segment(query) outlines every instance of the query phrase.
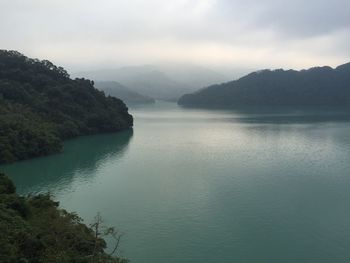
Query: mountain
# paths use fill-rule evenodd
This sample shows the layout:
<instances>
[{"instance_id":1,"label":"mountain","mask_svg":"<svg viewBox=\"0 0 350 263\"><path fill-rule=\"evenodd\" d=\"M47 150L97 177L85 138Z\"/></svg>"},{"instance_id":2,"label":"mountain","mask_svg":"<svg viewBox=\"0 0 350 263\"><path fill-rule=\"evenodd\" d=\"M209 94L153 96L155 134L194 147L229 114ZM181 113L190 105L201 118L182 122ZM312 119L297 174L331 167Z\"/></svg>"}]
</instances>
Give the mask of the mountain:
<instances>
[{"instance_id":1,"label":"mountain","mask_svg":"<svg viewBox=\"0 0 350 263\"><path fill-rule=\"evenodd\" d=\"M163 100L171 100L175 101L182 95L186 93L192 92L202 87L210 85L218 82L227 81L227 78L216 72L211 70L199 67L180 64L163 64L161 65L152 65L140 66L124 67L117 69L110 69L91 71L76 73L77 76L82 76L87 77L96 81L116 81L123 85L140 94L150 97Z\"/></svg>"},{"instance_id":2,"label":"mountain","mask_svg":"<svg viewBox=\"0 0 350 263\"><path fill-rule=\"evenodd\" d=\"M191 94L186 94L179 99L178 104L185 106L202 107L227 107L250 106L335 106L350 106L350 63L339 66L334 69L330 67L316 67L306 70L297 71L293 70L264 70L252 73L237 80L217 85L214 85Z\"/></svg>"},{"instance_id":3,"label":"mountain","mask_svg":"<svg viewBox=\"0 0 350 263\"><path fill-rule=\"evenodd\" d=\"M156 66L158 70L163 72L172 79L184 84L190 88L190 90L195 91L201 88L217 83L221 83L230 80L227 76L210 69L204 67L193 65L181 63L164 63Z\"/></svg>"},{"instance_id":4,"label":"mountain","mask_svg":"<svg viewBox=\"0 0 350 263\"><path fill-rule=\"evenodd\" d=\"M167 75L160 71L153 70L151 71L146 71L138 74L129 78L123 78L119 81L128 87L133 90L141 94L157 99L175 101L183 94L189 91L191 89L185 85L171 79Z\"/></svg>"},{"instance_id":5,"label":"mountain","mask_svg":"<svg viewBox=\"0 0 350 263\"><path fill-rule=\"evenodd\" d=\"M46 60L31 59L15 51L0 50L0 163L9 162L55 153L62 150L62 140L82 135L94 134L104 132L115 132L130 128L133 124L133 119L124 103L119 99L112 97L106 97L104 93L95 89L92 81L85 79L71 79L66 71Z\"/></svg>"},{"instance_id":6,"label":"mountain","mask_svg":"<svg viewBox=\"0 0 350 263\"><path fill-rule=\"evenodd\" d=\"M141 104L154 103L155 101L154 99L140 94L136 92L135 92L119 83L114 81L101 81L103 82L97 81L99 82L95 82L95 87L100 90L104 91L107 95L119 98L124 101L127 105L137 104Z\"/></svg>"}]
</instances>

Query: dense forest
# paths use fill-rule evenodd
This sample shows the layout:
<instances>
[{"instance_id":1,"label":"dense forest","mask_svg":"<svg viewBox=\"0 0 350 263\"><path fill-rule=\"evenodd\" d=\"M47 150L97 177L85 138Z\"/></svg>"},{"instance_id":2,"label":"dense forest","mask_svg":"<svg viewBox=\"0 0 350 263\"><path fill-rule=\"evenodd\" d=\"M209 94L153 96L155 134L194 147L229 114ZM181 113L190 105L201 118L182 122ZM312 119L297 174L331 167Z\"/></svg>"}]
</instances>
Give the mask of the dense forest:
<instances>
[{"instance_id":1,"label":"dense forest","mask_svg":"<svg viewBox=\"0 0 350 263\"><path fill-rule=\"evenodd\" d=\"M317 67L306 70L297 71L293 70L264 70L252 73L235 81L211 86L191 94L187 94L181 97L178 102L181 105L199 107L230 107L253 106L350 106L350 63L339 66L334 69L330 67Z\"/></svg>"},{"instance_id":2,"label":"dense forest","mask_svg":"<svg viewBox=\"0 0 350 263\"><path fill-rule=\"evenodd\" d=\"M115 132L132 127L133 119L124 103L119 99L105 95L102 91L95 89L93 81L85 79L72 79L62 67L58 67L46 60L31 59L15 51L0 50L0 163L9 162L59 152L62 148L62 140L82 135L94 134L104 132Z\"/></svg>"},{"instance_id":3,"label":"dense forest","mask_svg":"<svg viewBox=\"0 0 350 263\"><path fill-rule=\"evenodd\" d=\"M155 99L152 98L138 93L119 83L115 81L97 81L99 82L95 82L95 87L105 92L105 94L119 98L123 100L127 105L140 104L144 104L155 103Z\"/></svg>"},{"instance_id":4,"label":"dense forest","mask_svg":"<svg viewBox=\"0 0 350 263\"><path fill-rule=\"evenodd\" d=\"M5 263L21 262L34 263L56 263L75 262L88 263L95 262L126 263L127 260L115 257L105 252L106 244L102 234L111 235L117 232L112 228L106 228L98 222L96 222L89 227L81 222L83 221L77 215L58 208L58 202L53 201L48 193L34 196L22 197L16 194L15 187L11 180L0 172L0 262Z\"/></svg>"}]
</instances>

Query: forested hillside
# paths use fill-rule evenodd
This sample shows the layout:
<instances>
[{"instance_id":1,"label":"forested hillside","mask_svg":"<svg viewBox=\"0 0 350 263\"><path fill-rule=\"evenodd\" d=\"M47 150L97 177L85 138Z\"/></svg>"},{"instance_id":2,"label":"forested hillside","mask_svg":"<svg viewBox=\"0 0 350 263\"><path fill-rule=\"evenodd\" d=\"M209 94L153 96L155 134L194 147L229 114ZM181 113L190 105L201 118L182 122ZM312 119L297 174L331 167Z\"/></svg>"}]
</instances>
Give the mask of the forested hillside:
<instances>
[{"instance_id":1,"label":"forested hillside","mask_svg":"<svg viewBox=\"0 0 350 263\"><path fill-rule=\"evenodd\" d=\"M126 260L111 256L105 253L106 243L103 238L102 234L112 235L117 232L112 228L104 229L102 225L98 226L98 234L91 228L82 223L81 218L77 215L58 208L58 202L53 201L48 193L35 196L23 197L16 194L15 187L11 180L3 174L0 174L0 262L5 263L19 262L36 263L44 263L48 262L57 263L79 262L84 263L99 262L122 263L126 263ZM97 225L94 222L93 227Z\"/></svg>"},{"instance_id":2,"label":"forested hillside","mask_svg":"<svg viewBox=\"0 0 350 263\"><path fill-rule=\"evenodd\" d=\"M229 107L252 106L350 106L350 63L339 66L334 69L330 67L317 67L306 70L299 71L291 70L264 70L252 73L235 81L228 82L223 84L211 86L195 93L182 96L178 102L181 105L187 106L212 107Z\"/></svg>"},{"instance_id":3,"label":"forested hillside","mask_svg":"<svg viewBox=\"0 0 350 263\"><path fill-rule=\"evenodd\" d=\"M0 163L9 162L59 152L62 148L62 140L82 135L94 134L104 132L115 132L132 127L133 119L124 103L119 99L112 97L106 97L104 93L95 89L92 81L85 79L71 79L66 71L46 60L31 59L15 51L0 50Z\"/></svg>"}]
</instances>

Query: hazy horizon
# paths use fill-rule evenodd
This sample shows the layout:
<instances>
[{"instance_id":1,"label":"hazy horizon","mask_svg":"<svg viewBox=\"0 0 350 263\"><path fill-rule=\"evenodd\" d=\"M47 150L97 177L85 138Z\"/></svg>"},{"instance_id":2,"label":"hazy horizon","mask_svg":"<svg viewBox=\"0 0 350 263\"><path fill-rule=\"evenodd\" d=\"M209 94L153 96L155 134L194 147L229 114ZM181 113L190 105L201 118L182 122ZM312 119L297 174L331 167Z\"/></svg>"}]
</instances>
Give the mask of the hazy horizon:
<instances>
[{"instance_id":1,"label":"hazy horizon","mask_svg":"<svg viewBox=\"0 0 350 263\"><path fill-rule=\"evenodd\" d=\"M350 57L350 50L347 44L350 39L350 20L348 13L350 2L345 0L327 1L290 1L268 0L262 2L257 0L181 0L168 2L157 0L134 0L124 1L100 0L82 1L54 0L50 1L36 0L22 1L18 0L8 1L0 0L0 27L2 34L1 49L17 50L30 57L49 60L73 72L91 70L117 68L128 66L169 64L173 63L195 65L208 68L223 74L237 77L252 70L268 68L302 69L317 66L329 65L333 67L348 62Z\"/></svg>"}]
</instances>

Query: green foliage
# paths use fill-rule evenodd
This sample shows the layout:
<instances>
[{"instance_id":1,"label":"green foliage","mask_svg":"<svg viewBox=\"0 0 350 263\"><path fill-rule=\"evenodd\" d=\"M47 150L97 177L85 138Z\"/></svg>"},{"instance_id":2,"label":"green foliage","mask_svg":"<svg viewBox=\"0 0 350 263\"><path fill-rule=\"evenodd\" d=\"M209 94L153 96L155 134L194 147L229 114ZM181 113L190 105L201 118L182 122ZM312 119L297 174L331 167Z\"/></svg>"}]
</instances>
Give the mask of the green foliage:
<instances>
[{"instance_id":1,"label":"green foliage","mask_svg":"<svg viewBox=\"0 0 350 263\"><path fill-rule=\"evenodd\" d=\"M12 181L7 177L4 174L0 173L0 194L14 194L16 190L16 189Z\"/></svg>"},{"instance_id":2,"label":"green foliage","mask_svg":"<svg viewBox=\"0 0 350 263\"><path fill-rule=\"evenodd\" d=\"M77 215L58 208L58 203L53 201L49 194L25 197L21 197L16 194L12 183L8 177L0 173L0 262L5 263L25 262L32 263L48 263L99 262L126 263L127 260L114 257L105 253L106 243L99 235L97 236L93 229L83 224L81 218Z\"/></svg>"},{"instance_id":3,"label":"green foliage","mask_svg":"<svg viewBox=\"0 0 350 263\"><path fill-rule=\"evenodd\" d=\"M119 99L111 97L106 97L104 93L95 89L92 81L84 79L70 79L68 74L62 67L57 67L47 60L41 61L34 59L30 59L15 51L0 50L0 162L10 162L62 151L62 140L82 135L94 134L104 132L114 132L129 128L133 125L133 119L124 103Z\"/></svg>"},{"instance_id":4,"label":"green foliage","mask_svg":"<svg viewBox=\"0 0 350 263\"><path fill-rule=\"evenodd\" d=\"M291 70L286 71L282 70L277 70L273 71L267 70L252 73L235 81L209 87L192 94L188 94L181 97L178 103L185 106L216 107L258 106L343 106L350 106L350 62L334 69L327 67L312 68L308 70L297 71Z\"/></svg>"}]
</instances>

